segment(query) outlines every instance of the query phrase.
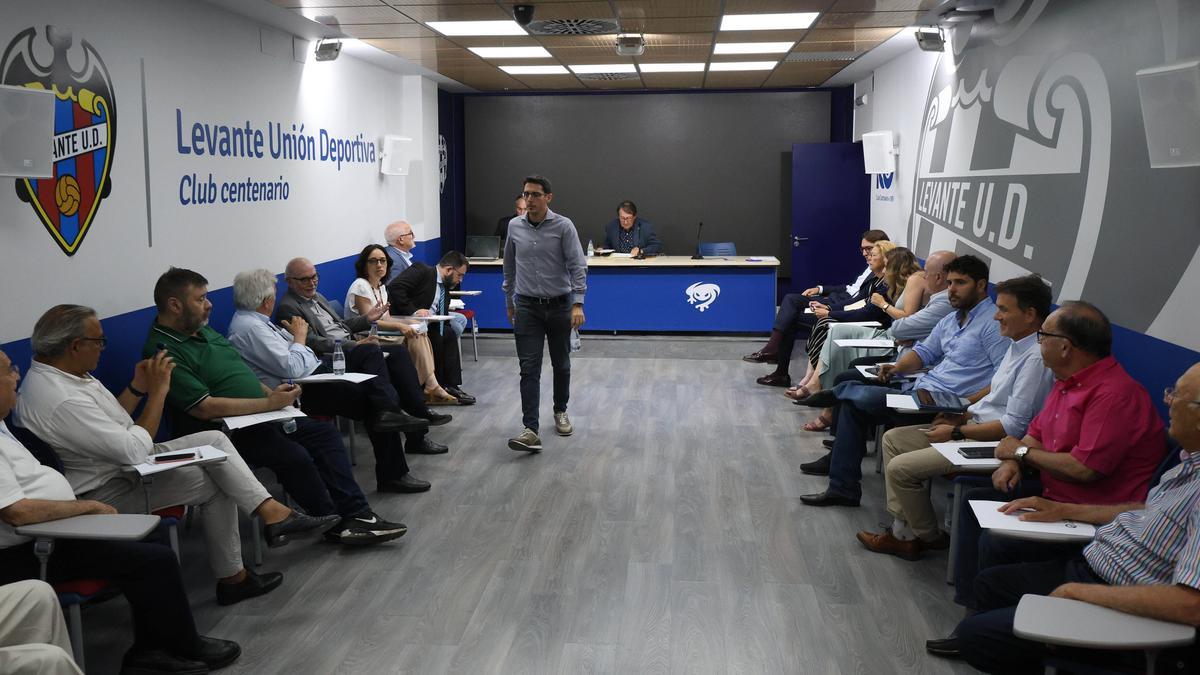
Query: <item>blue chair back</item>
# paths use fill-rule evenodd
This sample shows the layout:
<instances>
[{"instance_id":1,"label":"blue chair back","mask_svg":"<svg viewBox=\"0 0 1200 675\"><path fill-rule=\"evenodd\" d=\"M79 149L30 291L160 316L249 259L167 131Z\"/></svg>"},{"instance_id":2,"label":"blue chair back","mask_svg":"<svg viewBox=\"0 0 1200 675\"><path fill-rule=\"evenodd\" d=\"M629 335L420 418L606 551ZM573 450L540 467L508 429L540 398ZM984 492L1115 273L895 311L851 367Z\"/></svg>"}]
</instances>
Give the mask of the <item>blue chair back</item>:
<instances>
[{"instance_id":1,"label":"blue chair back","mask_svg":"<svg viewBox=\"0 0 1200 675\"><path fill-rule=\"evenodd\" d=\"M21 444L42 464L55 470L61 474L65 474L65 468L60 458L52 448L35 434L26 428L10 424L9 429Z\"/></svg>"},{"instance_id":2,"label":"blue chair back","mask_svg":"<svg viewBox=\"0 0 1200 675\"><path fill-rule=\"evenodd\" d=\"M1166 472L1173 468L1181 462L1180 453L1181 447L1178 442L1168 436L1167 445L1167 450L1165 455L1152 476L1149 487L1153 488L1157 486Z\"/></svg>"},{"instance_id":3,"label":"blue chair back","mask_svg":"<svg viewBox=\"0 0 1200 675\"><path fill-rule=\"evenodd\" d=\"M334 299L328 299L329 304L336 314L339 320L346 318L344 306L341 301Z\"/></svg>"},{"instance_id":4,"label":"blue chair back","mask_svg":"<svg viewBox=\"0 0 1200 675\"><path fill-rule=\"evenodd\" d=\"M735 242L700 242L700 254L703 256L737 256Z\"/></svg>"}]
</instances>

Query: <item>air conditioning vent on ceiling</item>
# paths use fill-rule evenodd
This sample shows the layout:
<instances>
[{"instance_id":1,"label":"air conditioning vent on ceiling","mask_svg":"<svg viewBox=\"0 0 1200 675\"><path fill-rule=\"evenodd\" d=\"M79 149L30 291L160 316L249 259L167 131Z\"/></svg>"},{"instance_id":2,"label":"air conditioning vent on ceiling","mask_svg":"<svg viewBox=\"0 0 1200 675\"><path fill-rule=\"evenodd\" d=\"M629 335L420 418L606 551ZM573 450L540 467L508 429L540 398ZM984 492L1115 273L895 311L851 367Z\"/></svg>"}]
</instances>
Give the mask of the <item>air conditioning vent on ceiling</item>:
<instances>
[{"instance_id":1,"label":"air conditioning vent on ceiling","mask_svg":"<svg viewBox=\"0 0 1200 675\"><path fill-rule=\"evenodd\" d=\"M581 80L604 81L629 80L638 80L640 76L636 73L596 73L580 74L576 73L577 78Z\"/></svg>"},{"instance_id":2,"label":"air conditioning vent on ceiling","mask_svg":"<svg viewBox=\"0 0 1200 675\"><path fill-rule=\"evenodd\" d=\"M794 52L788 54L784 60L787 62L804 62L827 61L852 61L857 59L864 52Z\"/></svg>"},{"instance_id":3,"label":"air conditioning vent on ceiling","mask_svg":"<svg viewBox=\"0 0 1200 675\"><path fill-rule=\"evenodd\" d=\"M537 35L593 35L614 34L619 32L619 27L616 20L608 19L550 19L533 21L525 27L529 33Z\"/></svg>"}]
</instances>

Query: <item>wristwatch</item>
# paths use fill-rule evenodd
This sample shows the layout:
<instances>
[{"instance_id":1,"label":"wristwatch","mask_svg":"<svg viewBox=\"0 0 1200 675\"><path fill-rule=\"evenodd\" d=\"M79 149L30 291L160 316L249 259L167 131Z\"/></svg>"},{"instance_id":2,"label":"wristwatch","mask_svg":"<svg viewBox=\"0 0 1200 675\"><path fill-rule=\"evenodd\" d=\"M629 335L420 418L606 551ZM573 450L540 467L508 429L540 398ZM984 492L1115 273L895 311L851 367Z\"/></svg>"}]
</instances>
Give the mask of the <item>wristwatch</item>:
<instances>
[{"instance_id":1,"label":"wristwatch","mask_svg":"<svg viewBox=\"0 0 1200 675\"><path fill-rule=\"evenodd\" d=\"M961 425L957 425L952 428L951 434L951 439L955 441L960 441L965 440L965 436L961 430Z\"/></svg>"},{"instance_id":2,"label":"wristwatch","mask_svg":"<svg viewBox=\"0 0 1200 675\"><path fill-rule=\"evenodd\" d=\"M1024 462L1025 458L1028 453L1030 449L1028 446L1019 446L1014 452L1014 458L1019 464Z\"/></svg>"}]
</instances>

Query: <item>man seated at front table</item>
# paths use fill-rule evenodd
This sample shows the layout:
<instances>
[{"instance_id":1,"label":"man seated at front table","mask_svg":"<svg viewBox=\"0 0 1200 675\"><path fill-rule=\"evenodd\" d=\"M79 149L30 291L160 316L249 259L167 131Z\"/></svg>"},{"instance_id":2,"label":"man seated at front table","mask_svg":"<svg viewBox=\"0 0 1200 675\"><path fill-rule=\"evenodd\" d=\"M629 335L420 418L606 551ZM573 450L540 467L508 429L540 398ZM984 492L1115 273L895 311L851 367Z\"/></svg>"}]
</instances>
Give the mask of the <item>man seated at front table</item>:
<instances>
[{"instance_id":1,"label":"man seated at front table","mask_svg":"<svg viewBox=\"0 0 1200 675\"><path fill-rule=\"evenodd\" d=\"M925 550L946 548L949 537L939 529L930 494L923 485L927 479L954 471L956 467L929 443L951 441L997 441L1007 436L1022 437L1053 385L1053 374L1044 366L1036 334L1050 310L1052 298L1049 286L1037 274L1001 281L996 287L997 318L1001 335L1013 340L992 379L986 394L962 415L941 414L931 424L896 427L883 436L885 483L888 509L894 523L880 533L861 531L856 537L868 550L897 556L909 560L917 560Z\"/></svg>"},{"instance_id":2,"label":"man seated at front table","mask_svg":"<svg viewBox=\"0 0 1200 675\"><path fill-rule=\"evenodd\" d=\"M987 294L988 266L978 258L967 254L946 265L950 302L956 311L944 317L927 337L893 364L881 365L879 378L884 384L894 376L930 368L908 388L953 394L962 397L981 397L1008 350L1011 340L1001 335L995 316L997 307ZM887 422L898 423L932 419L933 415L915 416L899 415L886 405L886 395L898 393L887 385L852 382L839 383L833 391L837 422L836 435L828 458L817 459L812 465L828 462L829 486L825 492L800 496L802 503L813 506L858 506L861 494L861 461L866 449L866 435L876 425Z\"/></svg>"},{"instance_id":3,"label":"man seated at front table","mask_svg":"<svg viewBox=\"0 0 1200 675\"><path fill-rule=\"evenodd\" d=\"M448 250L434 268L417 261L386 286L393 314L408 316L446 315L449 302L449 292L460 284L469 269L469 262L462 253ZM474 404L477 400L462 389L461 356L457 340L453 332L444 327L444 321L429 326L428 333L434 356L436 377L446 391L462 405Z\"/></svg>"},{"instance_id":4,"label":"man seated at front table","mask_svg":"<svg viewBox=\"0 0 1200 675\"><path fill-rule=\"evenodd\" d=\"M527 203L523 195L518 194L514 201L514 213L508 216L502 217L498 220L494 235L500 238L501 245L500 249L502 253L508 232L508 227L511 220L525 215L527 211Z\"/></svg>"},{"instance_id":5,"label":"man seated at front table","mask_svg":"<svg viewBox=\"0 0 1200 675\"><path fill-rule=\"evenodd\" d=\"M201 673L227 666L240 657L240 647L233 642L198 635L176 557L169 547L152 542L65 539L57 540L44 575L50 584L99 579L108 580L126 596L133 618L134 643L121 662L128 672L166 673L173 672ZM18 369L4 352L0 351L0 584L39 578L40 566L31 537L16 534L15 528L82 515L117 513L112 506L93 500L77 500L67 479L53 469L41 464L12 434L4 420L17 404Z\"/></svg>"},{"instance_id":6,"label":"man seated at front table","mask_svg":"<svg viewBox=\"0 0 1200 675\"><path fill-rule=\"evenodd\" d=\"M156 281L154 296L158 314L148 334L142 354L149 359L163 349L175 360L166 404L173 410L174 432L178 434L217 429L222 418L275 411L294 405L301 393L300 386L284 383L272 390L262 385L229 341L206 324L213 305L207 299L207 279L192 270L171 268ZM234 430L230 435L235 447L250 464L271 468L288 494L310 515L322 516L337 513L342 520L325 534L327 540L350 545L379 543L403 536L408 529L402 524L387 522L374 513L354 478L341 436L331 425L306 417L294 418L295 429L283 422L266 422Z\"/></svg>"},{"instance_id":7,"label":"man seated at front table","mask_svg":"<svg viewBox=\"0 0 1200 675\"><path fill-rule=\"evenodd\" d=\"M1079 601L1158 620L1200 626L1200 366L1192 366L1164 396L1169 406L1170 434L1183 447L1181 463L1165 473L1146 501L1126 500L1116 504L1094 505L1063 503L1040 497L1019 498L1001 508L1008 513L1030 510L1020 518L1031 521L1076 521L1098 525L1095 537L1079 554L1050 561L1001 565L982 571L972 587L973 605L979 612L963 620L956 629L959 654L980 671L1001 673L1040 672L1047 650L1044 644L1015 637L1013 630L1016 607L1024 594L1046 595ZM1159 663L1169 663L1171 672L1198 672L1200 664L1196 647L1165 653ZM1142 654L1129 654L1127 661L1136 670L1144 665ZM1105 665L1112 665L1121 658L1105 651ZM1119 417L1111 422L1116 427L1123 423Z\"/></svg>"},{"instance_id":8,"label":"man seated at front table","mask_svg":"<svg viewBox=\"0 0 1200 675\"><path fill-rule=\"evenodd\" d=\"M646 255L650 256L659 255L662 250L662 244L655 231L653 224L639 217L636 205L631 201L625 200L617 207L617 217L605 225L605 247L620 253L629 253L633 256Z\"/></svg>"},{"instance_id":9,"label":"man seated at front table","mask_svg":"<svg viewBox=\"0 0 1200 675\"><path fill-rule=\"evenodd\" d=\"M35 324L31 339L35 358L23 383L15 420L53 448L62 461L68 481L79 497L107 503L123 513L140 513L180 505L195 505L206 538L210 568L219 581L216 591L218 604L227 605L270 592L283 581L280 573L259 575L243 567L237 509L260 516L265 524L263 534L271 547L285 544L289 536L330 527L337 521L336 516L317 518L298 513L273 499L252 473L227 437L217 431L201 432L158 444L154 443L174 368L173 359L162 351L136 365L133 381L116 397L89 373L97 368L106 340L100 321L92 308L76 305L59 305L46 312ZM158 475L146 486L126 466L147 462L151 456L209 445L229 455L224 462L176 468ZM137 422L129 416L145 401Z\"/></svg>"},{"instance_id":10,"label":"man seated at front table","mask_svg":"<svg viewBox=\"0 0 1200 675\"><path fill-rule=\"evenodd\" d=\"M231 321L228 338L260 381L268 387L275 387L286 381L296 380L318 372L327 373L331 370L306 344L308 324L298 315L284 323L288 328L277 327L269 320L275 305L276 280L269 270L261 269L236 274L233 285L234 302L237 309ZM449 449L426 439L426 426L407 432L407 448L403 445L397 432L389 429L381 430L370 422L377 417L376 411L392 406L391 385L377 377L361 383L339 382L315 383L307 388L301 407L307 412L322 415L342 415L367 422L367 431L376 458L375 472L378 490L382 492L416 492L428 490L428 482L412 483L404 451L423 454L443 454Z\"/></svg>"}]
</instances>

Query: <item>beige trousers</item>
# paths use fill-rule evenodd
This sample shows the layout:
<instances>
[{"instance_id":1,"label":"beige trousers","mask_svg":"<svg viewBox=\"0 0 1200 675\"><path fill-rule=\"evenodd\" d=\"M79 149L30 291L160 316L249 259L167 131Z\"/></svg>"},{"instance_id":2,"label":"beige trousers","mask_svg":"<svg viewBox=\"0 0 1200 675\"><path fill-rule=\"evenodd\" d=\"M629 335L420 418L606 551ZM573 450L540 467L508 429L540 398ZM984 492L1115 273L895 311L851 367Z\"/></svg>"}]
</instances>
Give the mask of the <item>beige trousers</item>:
<instances>
[{"instance_id":1,"label":"beige trousers","mask_svg":"<svg viewBox=\"0 0 1200 675\"><path fill-rule=\"evenodd\" d=\"M414 336L405 337L405 345L408 350L418 376L419 381L426 392L440 388L435 375L435 364L430 341L427 333Z\"/></svg>"},{"instance_id":2,"label":"beige trousers","mask_svg":"<svg viewBox=\"0 0 1200 675\"><path fill-rule=\"evenodd\" d=\"M897 519L906 522L920 539L930 541L940 537L940 530L929 494L923 483L927 479L953 471L955 466L932 447L924 433L918 430L926 425L891 428L883 437L885 481L888 511Z\"/></svg>"},{"instance_id":3,"label":"beige trousers","mask_svg":"<svg viewBox=\"0 0 1200 675\"><path fill-rule=\"evenodd\" d=\"M43 581L29 580L0 586L0 673L16 675L82 675L72 658L68 633L56 595L51 587Z\"/></svg>"},{"instance_id":4,"label":"beige trousers","mask_svg":"<svg viewBox=\"0 0 1200 675\"><path fill-rule=\"evenodd\" d=\"M155 475L144 493L140 479L134 473L124 474L79 497L103 502L113 506L121 513L146 513L148 497L150 511L181 505L198 506L197 515L206 539L210 568L217 578L233 576L243 569L237 510L238 506L249 515L271 496L256 478L227 437L219 431L205 431L155 445L152 454L175 451L197 446L210 445L230 455L225 462L183 467Z\"/></svg>"}]
</instances>

